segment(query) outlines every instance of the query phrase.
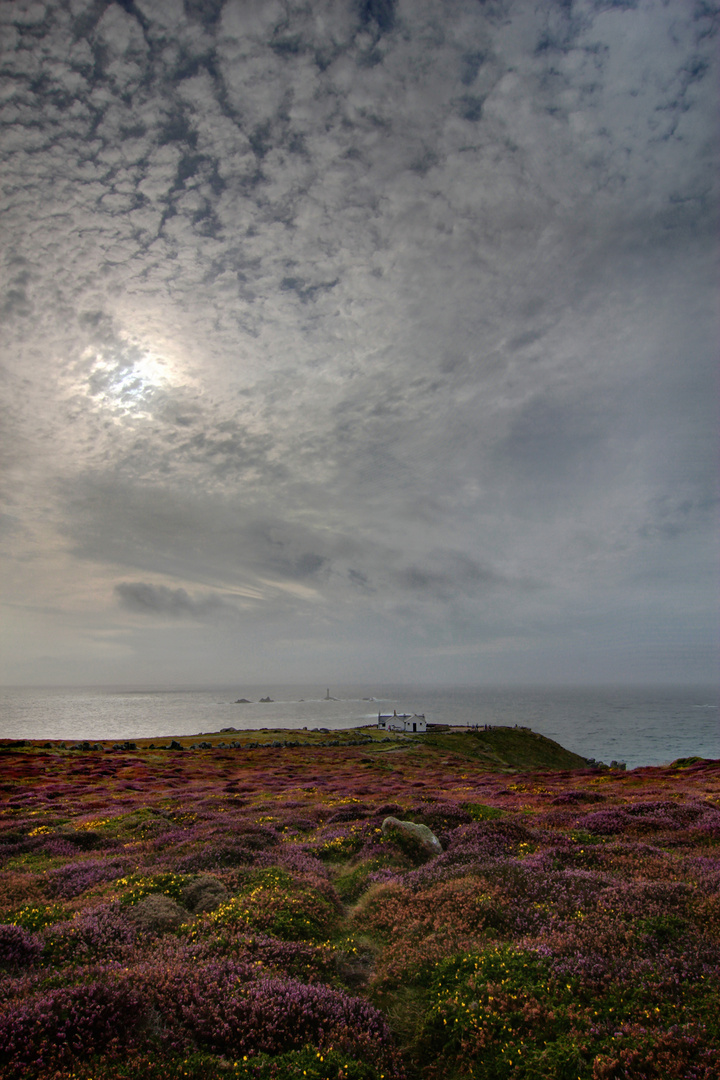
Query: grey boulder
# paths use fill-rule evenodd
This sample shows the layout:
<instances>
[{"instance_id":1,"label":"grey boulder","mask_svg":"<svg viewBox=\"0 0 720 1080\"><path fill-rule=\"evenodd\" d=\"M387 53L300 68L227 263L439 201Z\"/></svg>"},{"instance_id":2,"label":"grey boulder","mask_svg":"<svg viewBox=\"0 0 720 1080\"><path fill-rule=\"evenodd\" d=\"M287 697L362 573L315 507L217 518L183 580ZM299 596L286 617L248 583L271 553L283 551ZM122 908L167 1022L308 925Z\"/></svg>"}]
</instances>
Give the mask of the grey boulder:
<instances>
[{"instance_id":1,"label":"grey boulder","mask_svg":"<svg viewBox=\"0 0 720 1080\"><path fill-rule=\"evenodd\" d=\"M439 840L427 826L413 822L401 820L392 816L384 818L381 829L383 837L388 838L399 837L417 845L431 855L439 855L443 850Z\"/></svg>"}]
</instances>

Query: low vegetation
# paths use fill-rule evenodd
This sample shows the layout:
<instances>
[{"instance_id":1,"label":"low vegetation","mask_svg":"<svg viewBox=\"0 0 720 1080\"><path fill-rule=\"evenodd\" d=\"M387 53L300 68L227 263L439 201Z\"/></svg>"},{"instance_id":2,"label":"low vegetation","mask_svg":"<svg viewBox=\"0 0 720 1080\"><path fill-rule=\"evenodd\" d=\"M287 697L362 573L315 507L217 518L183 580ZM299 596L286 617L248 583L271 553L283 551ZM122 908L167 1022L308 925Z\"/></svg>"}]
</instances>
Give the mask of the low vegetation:
<instances>
[{"instance_id":1,"label":"low vegetation","mask_svg":"<svg viewBox=\"0 0 720 1080\"><path fill-rule=\"evenodd\" d=\"M712 1080L720 1074L720 763L695 759L629 772L588 768L582 759L522 728L433 732L417 737L379 733L250 732L132 744L0 744L0 1073L11 1080L220 1080L224 1078L340 1080ZM381 829L387 816L427 826L441 842L439 856L396 828Z\"/></svg>"}]
</instances>

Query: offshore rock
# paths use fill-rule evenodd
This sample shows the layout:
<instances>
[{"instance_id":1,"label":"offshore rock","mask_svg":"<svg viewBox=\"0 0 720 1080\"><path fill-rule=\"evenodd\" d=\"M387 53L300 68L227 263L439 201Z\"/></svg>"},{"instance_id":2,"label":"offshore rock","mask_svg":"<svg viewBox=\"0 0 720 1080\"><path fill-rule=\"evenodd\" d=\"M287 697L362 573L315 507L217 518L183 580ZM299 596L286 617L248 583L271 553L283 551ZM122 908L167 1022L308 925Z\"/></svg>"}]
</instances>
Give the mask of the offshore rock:
<instances>
[{"instance_id":1,"label":"offshore rock","mask_svg":"<svg viewBox=\"0 0 720 1080\"><path fill-rule=\"evenodd\" d=\"M413 822L399 819L390 815L384 819L381 829L383 837L399 841L401 846L415 846L430 855L439 855L443 850L439 840L427 826Z\"/></svg>"}]
</instances>

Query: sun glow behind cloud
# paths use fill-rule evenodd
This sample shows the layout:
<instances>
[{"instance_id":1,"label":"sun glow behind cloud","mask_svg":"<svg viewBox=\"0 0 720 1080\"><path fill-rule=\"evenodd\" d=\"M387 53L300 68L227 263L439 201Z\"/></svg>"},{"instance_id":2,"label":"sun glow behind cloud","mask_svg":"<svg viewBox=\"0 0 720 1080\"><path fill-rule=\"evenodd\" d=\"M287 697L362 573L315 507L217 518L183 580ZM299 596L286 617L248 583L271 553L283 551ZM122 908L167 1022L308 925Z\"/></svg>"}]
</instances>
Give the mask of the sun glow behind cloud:
<instances>
[{"instance_id":1,"label":"sun glow behind cloud","mask_svg":"<svg viewBox=\"0 0 720 1080\"><path fill-rule=\"evenodd\" d=\"M168 361L150 351L133 346L125 349L116 349L98 353L89 348L83 356L82 365L87 373L84 377L84 386L76 384L78 389L83 388L88 397L98 406L118 417L147 417L151 415L153 400L173 385L173 370Z\"/></svg>"},{"instance_id":2,"label":"sun glow behind cloud","mask_svg":"<svg viewBox=\"0 0 720 1080\"><path fill-rule=\"evenodd\" d=\"M80 595L94 632L132 623L139 665L151 651L168 673L188 674L168 625L178 625L197 679L227 650L234 673L238 652L285 674L292 639L334 651L348 677L377 661L393 679L419 654L438 658L428 675L454 679L563 677L586 655L580 678L690 677L714 664L715 499L715 306L716 54L711 10L676 0L631 3L443 0L320 0L316 3L78 3L0 5L0 46L9 84L1 105L6 290L1 295L4 516L0 516L0 575L14 602L36 612L38 640L70 618ZM31 648L10 645L5 678L35 678Z\"/></svg>"}]
</instances>

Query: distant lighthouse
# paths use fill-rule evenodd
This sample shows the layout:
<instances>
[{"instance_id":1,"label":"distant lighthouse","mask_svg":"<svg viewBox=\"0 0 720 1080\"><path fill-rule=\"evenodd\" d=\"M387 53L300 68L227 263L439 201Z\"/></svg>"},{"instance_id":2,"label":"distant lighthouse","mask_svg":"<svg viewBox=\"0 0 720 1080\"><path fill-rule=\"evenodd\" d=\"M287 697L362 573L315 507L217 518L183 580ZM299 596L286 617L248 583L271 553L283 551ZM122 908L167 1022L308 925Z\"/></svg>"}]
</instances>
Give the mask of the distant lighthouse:
<instances>
[{"instance_id":1,"label":"distant lighthouse","mask_svg":"<svg viewBox=\"0 0 720 1080\"><path fill-rule=\"evenodd\" d=\"M331 698L329 692L329 688L327 688L326 692L326 696L325 700L331 700Z\"/></svg>"}]
</instances>

